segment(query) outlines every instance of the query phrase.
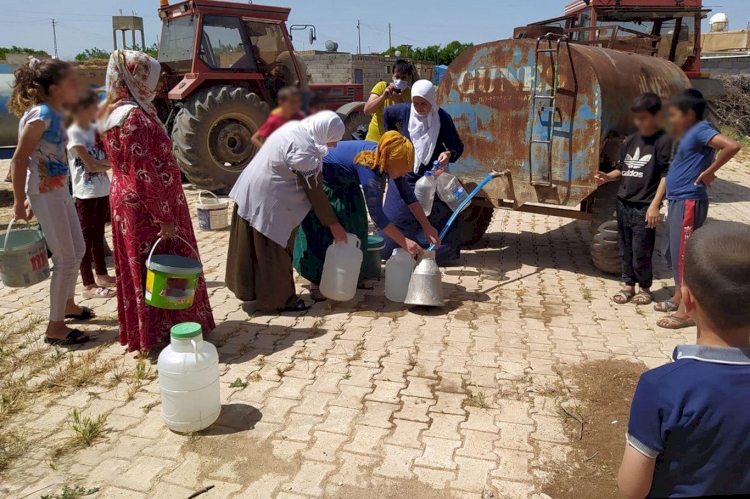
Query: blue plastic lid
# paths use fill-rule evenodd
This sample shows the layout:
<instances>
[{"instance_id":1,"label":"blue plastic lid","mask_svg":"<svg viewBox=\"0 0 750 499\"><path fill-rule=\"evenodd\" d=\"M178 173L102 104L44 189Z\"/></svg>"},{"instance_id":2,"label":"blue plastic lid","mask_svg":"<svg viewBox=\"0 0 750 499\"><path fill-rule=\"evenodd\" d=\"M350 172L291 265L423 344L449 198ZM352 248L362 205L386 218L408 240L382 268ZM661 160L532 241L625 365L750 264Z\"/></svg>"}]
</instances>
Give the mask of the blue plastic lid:
<instances>
[{"instance_id":1,"label":"blue plastic lid","mask_svg":"<svg viewBox=\"0 0 750 499\"><path fill-rule=\"evenodd\" d=\"M434 173L430 170L429 170L425 172L424 176L427 177L434 175L432 174Z\"/></svg>"},{"instance_id":2,"label":"blue plastic lid","mask_svg":"<svg viewBox=\"0 0 750 499\"><path fill-rule=\"evenodd\" d=\"M367 240L367 245L368 251L380 251L385 247L385 243L384 238L376 235L368 235Z\"/></svg>"}]
</instances>

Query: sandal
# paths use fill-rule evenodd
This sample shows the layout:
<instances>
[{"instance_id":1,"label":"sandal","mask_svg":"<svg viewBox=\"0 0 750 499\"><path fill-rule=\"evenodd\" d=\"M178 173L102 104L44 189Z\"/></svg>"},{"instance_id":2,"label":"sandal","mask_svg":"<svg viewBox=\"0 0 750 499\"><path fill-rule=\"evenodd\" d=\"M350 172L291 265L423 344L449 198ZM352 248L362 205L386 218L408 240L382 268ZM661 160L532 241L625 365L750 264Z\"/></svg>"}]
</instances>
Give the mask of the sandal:
<instances>
[{"instance_id":1,"label":"sandal","mask_svg":"<svg viewBox=\"0 0 750 499\"><path fill-rule=\"evenodd\" d=\"M45 337L44 342L47 344L54 346L71 346L76 345L83 344L90 341L90 337L81 331L76 329L74 329L67 335L65 339L57 339L53 338Z\"/></svg>"},{"instance_id":2,"label":"sandal","mask_svg":"<svg viewBox=\"0 0 750 499\"><path fill-rule=\"evenodd\" d=\"M676 303L669 299L654 305L653 309L658 312L662 312L666 313L675 312L679 309L679 303Z\"/></svg>"},{"instance_id":3,"label":"sandal","mask_svg":"<svg viewBox=\"0 0 750 499\"><path fill-rule=\"evenodd\" d=\"M303 299L298 299L294 304L288 305L280 310L280 312L303 312L308 310L312 307L309 305L307 305Z\"/></svg>"},{"instance_id":4,"label":"sandal","mask_svg":"<svg viewBox=\"0 0 750 499\"><path fill-rule=\"evenodd\" d=\"M73 319L79 321L87 321L92 319L96 317L92 309L87 307L83 306L79 308L83 311L79 314L66 314L64 319Z\"/></svg>"},{"instance_id":5,"label":"sandal","mask_svg":"<svg viewBox=\"0 0 750 499\"><path fill-rule=\"evenodd\" d=\"M612 301L618 304L626 304L632 300L635 295L634 292L623 289L616 294L612 297Z\"/></svg>"},{"instance_id":6,"label":"sandal","mask_svg":"<svg viewBox=\"0 0 750 499\"><path fill-rule=\"evenodd\" d=\"M100 287L85 290L83 293L83 296L90 299L98 299L96 298L104 299L116 297L116 291L112 289L101 286Z\"/></svg>"},{"instance_id":7,"label":"sandal","mask_svg":"<svg viewBox=\"0 0 750 499\"><path fill-rule=\"evenodd\" d=\"M653 303L653 298L652 293L641 290L634 296L633 301L636 305L644 306Z\"/></svg>"},{"instance_id":8,"label":"sandal","mask_svg":"<svg viewBox=\"0 0 750 499\"><path fill-rule=\"evenodd\" d=\"M696 325L695 321L689 318L685 319L679 318L674 315L670 315L657 321L657 325L662 328L667 329L672 329L672 330L685 328L692 327Z\"/></svg>"},{"instance_id":9,"label":"sandal","mask_svg":"<svg viewBox=\"0 0 750 499\"><path fill-rule=\"evenodd\" d=\"M319 288L312 288L310 289L310 293L311 299L315 302L319 302L326 301L327 299L320 290Z\"/></svg>"}]
</instances>

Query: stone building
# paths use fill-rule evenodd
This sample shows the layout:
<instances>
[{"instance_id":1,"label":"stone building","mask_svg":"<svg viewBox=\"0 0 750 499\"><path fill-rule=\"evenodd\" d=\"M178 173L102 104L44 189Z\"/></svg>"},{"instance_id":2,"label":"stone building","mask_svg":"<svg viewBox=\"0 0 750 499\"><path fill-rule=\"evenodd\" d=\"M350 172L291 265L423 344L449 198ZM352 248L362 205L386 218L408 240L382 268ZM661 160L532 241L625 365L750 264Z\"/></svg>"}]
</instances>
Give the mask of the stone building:
<instances>
[{"instance_id":1,"label":"stone building","mask_svg":"<svg viewBox=\"0 0 750 499\"><path fill-rule=\"evenodd\" d=\"M364 54L360 55L348 53L319 51L303 51L294 53L306 64L310 83L363 83L366 97L374 85L381 81L390 81L394 64L398 58L394 57L388 57L376 54ZM433 64L425 61L414 61L415 66L420 78L433 80Z\"/></svg>"}]
</instances>

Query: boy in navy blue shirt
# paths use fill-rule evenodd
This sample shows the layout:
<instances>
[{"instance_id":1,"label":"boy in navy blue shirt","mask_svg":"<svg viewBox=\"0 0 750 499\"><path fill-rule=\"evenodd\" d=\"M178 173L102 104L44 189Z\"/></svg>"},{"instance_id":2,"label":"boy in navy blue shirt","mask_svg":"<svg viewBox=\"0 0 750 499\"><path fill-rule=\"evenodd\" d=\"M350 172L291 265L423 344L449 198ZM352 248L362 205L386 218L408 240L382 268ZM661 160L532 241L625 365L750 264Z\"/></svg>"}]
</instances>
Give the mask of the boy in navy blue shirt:
<instances>
[{"instance_id":1,"label":"boy in navy blue shirt","mask_svg":"<svg viewBox=\"0 0 750 499\"><path fill-rule=\"evenodd\" d=\"M668 202L664 254L673 272L675 283L675 292L672 298L653 307L657 311L675 313L658 321L657 325L670 330L693 326L695 322L689 318L681 301L681 280L684 267L684 245L693 232L702 226L707 217L709 203L707 189L716 178L716 172L738 153L741 147L736 141L719 133L704 117L707 104L701 93L694 89L688 89L674 95L670 100L670 122L675 133L682 137L666 178L666 195Z\"/></svg>"},{"instance_id":2,"label":"boy in navy blue shirt","mask_svg":"<svg viewBox=\"0 0 750 499\"><path fill-rule=\"evenodd\" d=\"M695 233L685 244L682 297L686 311L698 326L697 345L677 346L673 354L674 362L643 373L634 394L626 438L627 443L618 478L619 487L629 499L695 497L750 494L750 350L750 226L733 222L712 222Z\"/></svg>"}]
</instances>

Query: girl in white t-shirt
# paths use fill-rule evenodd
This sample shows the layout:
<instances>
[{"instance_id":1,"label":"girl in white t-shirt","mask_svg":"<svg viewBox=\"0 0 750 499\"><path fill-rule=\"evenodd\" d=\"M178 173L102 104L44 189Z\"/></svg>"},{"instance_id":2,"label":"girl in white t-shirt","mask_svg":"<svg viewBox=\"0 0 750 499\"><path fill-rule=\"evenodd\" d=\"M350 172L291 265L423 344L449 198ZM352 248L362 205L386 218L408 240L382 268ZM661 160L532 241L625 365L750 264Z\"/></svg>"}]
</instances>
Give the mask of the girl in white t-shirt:
<instances>
[{"instance_id":1,"label":"girl in white t-shirt","mask_svg":"<svg viewBox=\"0 0 750 499\"><path fill-rule=\"evenodd\" d=\"M106 172L112 168L103 150L96 146L96 132L93 124L96 116L99 97L93 90L86 90L71 110L73 122L67 130L68 136L67 150L72 179L72 191L86 246L86 250L80 266L80 271L84 287L83 295L89 298L111 298L117 294L111 288L115 283L115 278L108 275L105 257L105 228L109 207L109 197L110 181ZM92 263L96 274L92 271Z\"/></svg>"},{"instance_id":2,"label":"girl in white t-shirt","mask_svg":"<svg viewBox=\"0 0 750 499\"><path fill-rule=\"evenodd\" d=\"M69 191L69 171L65 144L67 140L62 114L64 108L77 102L80 92L76 71L69 63L55 59L41 60L31 57L29 61L15 72L15 81L8 108L20 117L18 144L11 162L14 196L13 217L18 220L28 220L35 215L43 231L48 246L52 254L53 269L50 287L50 308L49 323L46 329L45 342L52 345L69 346L87 342L90 338L86 333L65 324L65 319L88 320L95 316L90 309L78 306L74 301L78 269L85 250L85 244L76 210Z\"/></svg>"}]
</instances>

